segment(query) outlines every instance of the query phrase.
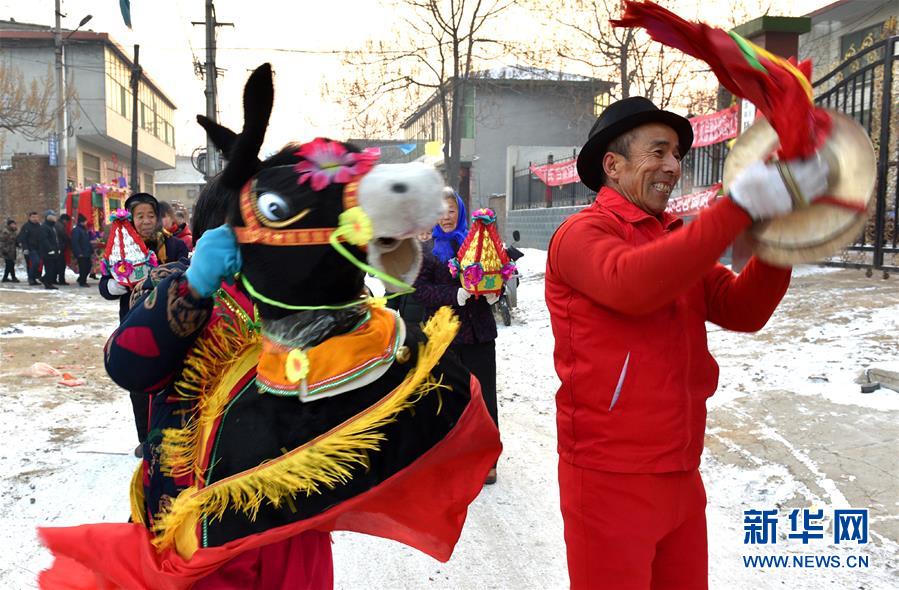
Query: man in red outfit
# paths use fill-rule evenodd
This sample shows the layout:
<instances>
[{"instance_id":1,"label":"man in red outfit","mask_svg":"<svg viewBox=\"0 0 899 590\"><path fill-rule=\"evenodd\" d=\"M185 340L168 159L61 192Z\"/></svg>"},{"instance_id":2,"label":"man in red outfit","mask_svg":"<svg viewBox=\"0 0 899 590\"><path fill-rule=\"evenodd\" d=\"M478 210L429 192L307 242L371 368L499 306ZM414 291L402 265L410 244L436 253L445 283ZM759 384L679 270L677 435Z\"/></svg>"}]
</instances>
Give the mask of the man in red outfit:
<instances>
[{"instance_id":1,"label":"man in red outfit","mask_svg":"<svg viewBox=\"0 0 899 590\"><path fill-rule=\"evenodd\" d=\"M692 144L693 132L687 119L659 109L644 97L631 97L608 106L593 127L576 164L583 183L599 193L594 203L565 221L550 241L546 275L546 298L555 339L554 362L561 384L556 397L561 501L571 588L608 588L618 590L707 589L706 496L699 472L706 418L705 400L717 389L718 367L707 348L706 320L730 330L750 332L762 329L787 290L791 271L753 258L739 276L717 262L730 243L754 221L788 213L798 192L811 201L827 188L827 165L819 158L788 163L794 182L790 193L775 166L756 162L733 181L729 193L687 226L664 209L681 173L680 160Z\"/></svg>"}]
</instances>

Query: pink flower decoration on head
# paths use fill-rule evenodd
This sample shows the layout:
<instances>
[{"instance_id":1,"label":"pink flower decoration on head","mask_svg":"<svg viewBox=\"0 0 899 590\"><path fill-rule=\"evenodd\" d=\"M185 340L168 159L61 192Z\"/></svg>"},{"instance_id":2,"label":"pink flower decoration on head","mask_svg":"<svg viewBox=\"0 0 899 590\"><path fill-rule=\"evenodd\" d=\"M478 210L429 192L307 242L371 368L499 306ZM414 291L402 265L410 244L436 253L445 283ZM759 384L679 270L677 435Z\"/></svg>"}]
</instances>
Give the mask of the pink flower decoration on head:
<instances>
[{"instance_id":1,"label":"pink flower decoration on head","mask_svg":"<svg viewBox=\"0 0 899 590\"><path fill-rule=\"evenodd\" d=\"M334 183L346 184L356 177L367 173L375 164L378 157L376 151L368 150L358 153L348 151L344 145L340 143L318 138L313 141L302 145L295 155L304 159L293 168L298 175L298 185L308 182L313 191L319 191Z\"/></svg>"},{"instance_id":2,"label":"pink flower decoration on head","mask_svg":"<svg viewBox=\"0 0 899 590\"><path fill-rule=\"evenodd\" d=\"M508 263L501 268L501 276L504 281L508 281L511 276L513 276L515 269L515 265L512 263Z\"/></svg>"}]
</instances>

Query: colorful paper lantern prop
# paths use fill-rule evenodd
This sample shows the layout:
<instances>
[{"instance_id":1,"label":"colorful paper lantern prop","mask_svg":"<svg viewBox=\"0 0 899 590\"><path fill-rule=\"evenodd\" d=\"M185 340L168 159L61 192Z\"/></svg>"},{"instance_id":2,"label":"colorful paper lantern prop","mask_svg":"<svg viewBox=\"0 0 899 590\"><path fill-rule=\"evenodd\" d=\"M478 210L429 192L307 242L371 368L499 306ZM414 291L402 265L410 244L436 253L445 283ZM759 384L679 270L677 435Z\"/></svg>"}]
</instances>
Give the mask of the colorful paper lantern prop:
<instances>
[{"instance_id":1,"label":"colorful paper lantern prop","mask_svg":"<svg viewBox=\"0 0 899 590\"><path fill-rule=\"evenodd\" d=\"M131 213L125 209L117 209L110 215L109 220L112 224L106 245L103 263L103 272L110 274L115 281L122 285L130 288L136 285L148 276L150 270L158 265L156 254L148 249L131 223Z\"/></svg>"},{"instance_id":2,"label":"colorful paper lantern prop","mask_svg":"<svg viewBox=\"0 0 899 590\"><path fill-rule=\"evenodd\" d=\"M490 208L474 211L471 227L456 257L449 261L449 271L454 278L458 276L463 288L476 296L490 294L500 294L505 281L511 277L515 267L509 258L496 229L496 215Z\"/></svg>"}]
</instances>

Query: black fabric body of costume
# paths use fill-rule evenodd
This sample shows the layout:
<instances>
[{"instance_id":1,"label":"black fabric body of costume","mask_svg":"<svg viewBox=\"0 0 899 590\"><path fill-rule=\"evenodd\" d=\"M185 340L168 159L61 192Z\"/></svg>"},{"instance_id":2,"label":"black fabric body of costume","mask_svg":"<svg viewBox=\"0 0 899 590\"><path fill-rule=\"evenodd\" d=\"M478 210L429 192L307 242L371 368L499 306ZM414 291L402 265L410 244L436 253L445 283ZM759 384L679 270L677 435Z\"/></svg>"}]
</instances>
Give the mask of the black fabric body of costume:
<instances>
[{"instance_id":1,"label":"black fabric body of costume","mask_svg":"<svg viewBox=\"0 0 899 590\"><path fill-rule=\"evenodd\" d=\"M183 288L184 261L154 269L126 318L108 345L105 357L107 371L118 385L137 391L151 384L165 389L153 397L149 432L145 452L148 484L145 499L149 520L191 483L189 478L173 478L161 472L160 447L163 429L185 427L193 409L193 400L183 398L174 391L188 353L202 332L214 305L211 299L194 301ZM210 484L259 465L264 460L276 458L327 432L394 391L417 362L418 345L425 340L419 327L408 324L405 342L412 354L408 363L396 363L374 383L331 397L301 404L296 397L282 397L260 392L252 378L227 408L215 437L217 447L207 478ZM206 527L205 546L216 546L241 537L315 516L333 505L364 492L411 464L445 437L455 425L470 402L470 375L450 348L430 374L448 387L426 393L412 408L402 411L394 421L378 429L385 437L378 451L368 453L369 466L353 465L353 479L324 495L298 496L276 508L264 502L255 520L230 508L221 521L210 520ZM150 328L157 351L156 356L118 345L118 334L133 327ZM182 302L186 311L172 315L169 310L179 308ZM186 323L173 322L179 317L186 317Z\"/></svg>"},{"instance_id":2,"label":"black fabric body of costume","mask_svg":"<svg viewBox=\"0 0 899 590\"><path fill-rule=\"evenodd\" d=\"M354 466L352 480L338 486L326 496L321 495L299 496L277 508L265 502L253 521L243 513L229 510L221 521L208 519L204 526L206 546L217 546L238 538L315 516L335 504L363 493L406 467L443 439L459 419L470 401L469 374L455 359L445 359L431 370L434 375L443 375L443 383L453 388L430 391L410 409L404 410L397 420L378 429L384 436L379 450L368 454L368 467ZM252 381L232 403L225 414L216 437L216 452L212 460L208 483L214 483L284 454L283 449L293 449L339 425L383 398L399 385L418 360L415 353L407 364L394 363L385 375L370 385L332 397L302 404L294 397L282 397L260 392ZM405 344L415 351L424 338L419 329L410 327ZM228 418L232 409L240 419ZM442 419L435 423L434 415Z\"/></svg>"}]
</instances>

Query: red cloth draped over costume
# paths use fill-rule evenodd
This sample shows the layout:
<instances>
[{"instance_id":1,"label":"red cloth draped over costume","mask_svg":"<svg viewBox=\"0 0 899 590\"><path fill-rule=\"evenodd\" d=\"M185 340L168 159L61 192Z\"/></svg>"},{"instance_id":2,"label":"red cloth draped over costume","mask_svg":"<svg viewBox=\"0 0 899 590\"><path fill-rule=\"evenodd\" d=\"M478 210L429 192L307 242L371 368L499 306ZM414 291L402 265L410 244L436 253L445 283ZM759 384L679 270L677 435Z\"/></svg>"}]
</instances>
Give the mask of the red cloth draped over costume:
<instances>
[{"instance_id":1,"label":"red cloth draped over costume","mask_svg":"<svg viewBox=\"0 0 899 590\"><path fill-rule=\"evenodd\" d=\"M158 553L152 545L150 533L142 525L130 523L109 523L60 528L40 528L40 538L57 558L52 567L40 575L40 587L45 590L104 590L122 587L131 589L184 590L244 552L285 540L307 530L360 532L399 541L442 561L448 560L461 533L469 504L479 493L488 470L493 466L501 451L498 432L483 403L479 382L472 376L470 402L452 431L439 443L410 466L372 489L309 519L231 542L219 547L200 548L188 562L171 549Z\"/></svg>"}]
</instances>

